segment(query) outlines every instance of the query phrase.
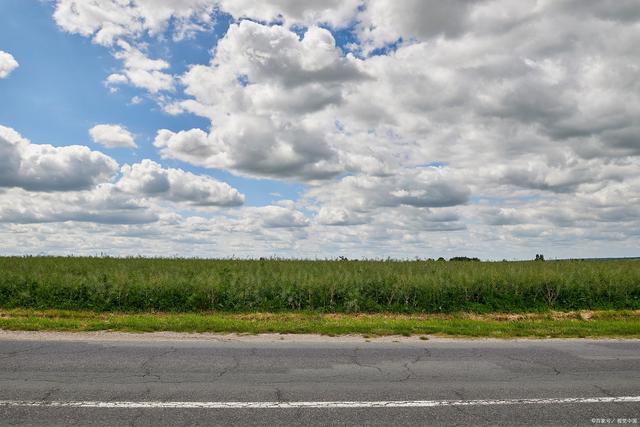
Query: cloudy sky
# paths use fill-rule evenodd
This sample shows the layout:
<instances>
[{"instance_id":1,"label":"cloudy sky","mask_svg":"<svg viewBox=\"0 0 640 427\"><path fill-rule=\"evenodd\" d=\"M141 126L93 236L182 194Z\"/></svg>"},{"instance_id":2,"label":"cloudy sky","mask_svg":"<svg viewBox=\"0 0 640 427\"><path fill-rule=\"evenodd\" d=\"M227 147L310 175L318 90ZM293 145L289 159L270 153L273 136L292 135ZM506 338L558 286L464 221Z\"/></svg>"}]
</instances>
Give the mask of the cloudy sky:
<instances>
[{"instance_id":1,"label":"cloudy sky","mask_svg":"<svg viewBox=\"0 0 640 427\"><path fill-rule=\"evenodd\" d=\"M181 0L1 0L0 9L0 254L86 254L187 256L382 257L420 258L462 255L491 259L531 258L542 251L547 258L639 256L640 237L640 2L634 0Z\"/></svg>"}]
</instances>

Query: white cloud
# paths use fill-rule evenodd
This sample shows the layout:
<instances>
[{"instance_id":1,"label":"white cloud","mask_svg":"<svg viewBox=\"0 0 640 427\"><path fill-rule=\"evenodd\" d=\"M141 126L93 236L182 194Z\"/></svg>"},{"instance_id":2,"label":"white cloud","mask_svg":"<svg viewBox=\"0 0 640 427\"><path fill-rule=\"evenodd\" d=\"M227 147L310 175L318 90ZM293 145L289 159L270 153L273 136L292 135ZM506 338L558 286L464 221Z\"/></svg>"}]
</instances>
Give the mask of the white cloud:
<instances>
[{"instance_id":1,"label":"white cloud","mask_svg":"<svg viewBox=\"0 0 640 427\"><path fill-rule=\"evenodd\" d=\"M148 159L133 165L126 165L122 167L122 176L117 184L117 188L125 192L150 197L162 198L174 202L186 202L198 206L238 206L244 204L245 196L227 184L206 176L202 176L181 170L171 168L167 169Z\"/></svg>"},{"instance_id":2,"label":"white cloud","mask_svg":"<svg viewBox=\"0 0 640 427\"><path fill-rule=\"evenodd\" d=\"M305 215L301 212L289 207L279 206L264 206L253 210L253 212L259 220L264 228L291 228L306 227L309 225L309 221Z\"/></svg>"},{"instance_id":3,"label":"white cloud","mask_svg":"<svg viewBox=\"0 0 640 427\"><path fill-rule=\"evenodd\" d=\"M469 201L470 191L462 179L453 175L451 172L433 168L404 172L396 175L384 177L377 177L362 175L346 177L337 182L315 187L309 191L309 195L322 203L325 207L330 206L341 211L348 209L357 212L367 212L380 208L391 208L403 206L409 206L419 208L438 208L462 205Z\"/></svg>"},{"instance_id":4,"label":"white cloud","mask_svg":"<svg viewBox=\"0 0 640 427\"><path fill-rule=\"evenodd\" d=\"M239 191L224 183L207 176L201 176L178 169L167 169L148 159L135 164L122 166L118 177L118 164L110 157L82 146L55 147L50 145L32 144L11 128L0 126L0 222L18 224L57 223L69 221L102 224L147 224L178 216L174 212L178 209L185 212L194 209L203 212L213 207L229 207L243 205L245 198Z\"/></svg>"},{"instance_id":5,"label":"white cloud","mask_svg":"<svg viewBox=\"0 0 640 427\"><path fill-rule=\"evenodd\" d=\"M400 1L388 0L369 0L364 9L358 16L359 23L358 27L359 37L367 48L381 47L387 44L403 39L409 41L413 39L423 40L440 36L449 37L458 36L467 31L469 15L473 5L486 0L449 0L445 2L437 0L404 0Z\"/></svg>"},{"instance_id":6,"label":"white cloud","mask_svg":"<svg viewBox=\"0 0 640 427\"><path fill-rule=\"evenodd\" d=\"M164 71L171 66L163 59L151 59L146 52L145 44L140 41L144 36L161 37L169 27L173 30L173 39L178 40L190 37L193 33L209 29L213 21L213 14L216 4L210 0L136 0L132 1L110 0L57 0L53 16L58 26L65 31L92 38L93 42L113 49L114 56L122 61L124 66L122 72L109 75L105 83L115 92L115 85L128 83L148 91L152 94L157 94L162 91L172 91L174 87L173 76Z\"/></svg>"},{"instance_id":7,"label":"white cloud","mask_svg":"<svg viewBox=\"0 0 640 427\"><path fill-rule=\"evenodd\" d=\"M210 62L191 66L182 76L176 76L167 58L146 47L147 37L184 37L211 24L213 2L197 1L75 1L58 1L58 24L68 31L86 35L109 47L123 63L123 69L106 78L109 88L128 83L144 89L170 114L192 113L210 120L208 129L160 130L154 142L163 157L247 176L305 183L299 201L266 207L240 207L221 214L215 209L200 218L199 201L219 198L206 190L202 199L165 186L173 172L180 182L200 181L144 161L132 166L115 190L126 195L140 195L160 219L145 226L144 237L123 226L119 249L143 247L144 238L166 241L171 248L195 248L206 254L217 253L208 242L225 242L229 253L265 255L265 251L296 255L421 255L530 256L531 248L553 255L632 254L639 245L638 223L640 152L639 140L640 92L638 60L640 9L634 0L568 0L525 2L514 0L395 1L221 1L220 8L238 19L284 23L275 27L245 20L235 21L213 50ZM351 26L358 42L348 47L359 55L344 55L325 24L336 29ZM173 203L197 212L183 217L162 217ZM156 188L158 197L136 186Z\"/></svg>"},{"instance_id":8,"label":"white cloud","mask_svg":"<svg viewBox=\"0 0 640 427\"><path fill-rule=\"evenodd\" d=\"M119 147L130 148L137 148L133 135L127 129L120 125L104 124L100 124L93 127L89 130L89 133L94 142L108 148L115 148Z\"/></svg>"},{"instance_id":9,"label":"white cloud","mask_svg":"<svg viewBox=\"0 0 640 427\"><path fill-rule=\"evenodd\" d=\"M9 188L17 187L32 191L67 191L87 189L108 181L117 173L117 163L111 158L99 152L91 151L88 147L75 145L62 147L56 147L44 144L33 144L10 128L0 126L0 187Z\"/></svg>"},{"instance_id":10,"label":"white cloud","mask_svg":"<svg viewBox=\"0 0 640 427\"><path fill-rule=\"evenodd\" d=\"M366 73L360 70L358 60L352 57L342 57L330 32L317 27L310 28L301 40L293 33L279 26L270 27L243 20L239 25L232 25L226 35L218 44L215 57L209 66L194 66L182 78L187 93L195 98L192 102L181 103L181 108L209 116L216 125L210 135L196 129L175 134L164 130L159 133L156 142L165 157L173 157L210 167L231 169L243 174L309 180L327 179L345 170L345 165L340 164L338 152L332 145L324 129L318 128L313 118L315 114L340 105L343 101L345 84L366 79Z\"/></svg>"},{"instance_id":11,"label":"white cloud","mask_svg":"<svg viewBox=\"0 0 640 427\"><path fill-rule=\"evenodd\" d=\"M129 83L129 79L126 75L117 73L113 73L108 76L105 80L105 84L110 87L112 87L118 85L125 84Z\"/></svg>"},{"instance_id":12,"label":"white cloud","mask_svg":"<svg viewBox=\"0 0 640 427\"><path fill-rule=\"evenodd\" d=\"M8 77L11 72L16 69L20 65L18 63L12 55L6 52L0 50L0 79Z\"/></svg>"},{"instance_id":13,"label":"white cloud","mask_svg":"<svg viewBox=\"0 0 640 427\"><path fill-rule=\"evenodd\" d=\"M174 113L189 111L212 120L212 131L160 132L155 140L163 155L206 167L226 169L242 174L312 182L304 197L308 208L317 212L317 227L344 225L363 228L363 235L419 244L422 234L451 230L474 235L456 242L466 248L500 229L500 238L519 246L527 241L515 229L542 230L562 226L568 230L565 238L588 238L582 227L603 229L598 235L620 240L624 234L603 225L601 218L617 218L627 214L633 197L622 198L595 217L579 222L580 212L589 209L589 196L630 182L638 177L637 117L640 112L640 86L632 76L638 71L632 58L638 34L616 11L604 12L594 3L577 19L557 3L541 2L524 7L510 0L450 2L366 2L357 31L366 50L403 38L396 50L380 56L358 59L342 56L327 33L311 31L301 39L285 28L249 23L234 26L219 44L209 66L195 66L181 78L191 99L171 105ZM299 164L291 161L305 140L324 150L315 158L307 153ZM304 64L314 64L334 70L346 66L354 71L353 78L344 78L345 73L308 73ZM554 215L522 199L562 207L563 215ZM302 47L307 36L315 45L310 54ZM485 210L477 200L492 200L493 210ZM337 239L337 234L314 229L309 231Z\"/></svg>"},{"instance_id":14,"label":"white cloud","mask_svg":"<svg viewBox=\"0 0 640 427\"><path fill-rule=\"evenodd\" d=\"M345 27L354 19L357 8L363 2L359 0L266 0L258 2L247 0L221 0L220 5L222 9L237 18L249 18L265 22L281 21L288 25L313 25L319 23L325 23L335 27Z\"/></svg>"},{"instance_id":15,"label":"white cloud","mask_svg":"<svg viewBox=\"0 0 640 427\"><path fill-rule=\"evenodd\" d=\"M344 208L323 206L320 209L316 218L319 223L323 225L338 226L350 226L362 224L368 222L368 219L362 215L359 215Z\"/></svg>"},{"instance_id":16,"label":"white cloud","mask_svg":"<svg viewBox=\"0 0 640 427\"><path fill-rule=\"evenodd\" d=\"M70 221L99 224L142 224L156 222L160 218L157 211L116 190L112 184L101 184L89 191L71 191L63 193L35 193L19 189L12 189L0 195L0 222L19 224L53 223Z\"/></svg>"},{"instance_id":17,"label":"white cloud","mask_svg":"<svg viewBox=\"0 0 640 427\"><path fill-rule=\"evenodd\" d=\"M112 45L116 40L126 37L139 37L146 33L153 36L161 35L167 28L172 18L176 21L174 25L178 36L184 36L188 29L194 29L194 24L207 27L212 21L211 13L216 4L210 0L136 0L132 1L110 0L58 0L54 14L55 22L65 31L93 38L94 43L106 45Z\"/></svg>"},{"instance_id":18,"label":"white cloud","mask_svg":"<svg viewBox=\"0 0 640 427\"><path fill-rule=\"evenodd\" d=\"M123 74L111 74L107 79L107 83L111 85L118 84L123 82L123 77L134 86L145 89L151 93L156 94L161 91L172 91L174 88L174 80L173 76L163 71L169 68L170 64L166 61L161 59L149 59L146 54L139 49L131 46L130 44L124 41L118 41L118 47L121 49L115 53L115 57L123 61L124 67Z\"/></svg>"}]
</instances>

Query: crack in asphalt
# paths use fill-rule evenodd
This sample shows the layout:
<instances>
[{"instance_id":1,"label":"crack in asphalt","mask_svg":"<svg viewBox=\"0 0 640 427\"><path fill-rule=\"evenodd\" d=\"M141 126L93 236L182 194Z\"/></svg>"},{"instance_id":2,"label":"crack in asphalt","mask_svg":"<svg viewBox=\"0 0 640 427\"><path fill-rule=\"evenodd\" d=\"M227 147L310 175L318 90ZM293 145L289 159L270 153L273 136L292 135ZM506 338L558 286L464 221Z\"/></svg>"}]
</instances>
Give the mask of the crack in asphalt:
<instances>
[{"instance_id":1,"label":"crack in asphalt","mask_svg":"<svg viewBox=\"0 0 640 427\"><path fill-rule=\"evenodd\" d=\"M551 364L545 363L539 361L523 359L517 357L511 356L506 356L507 359L510 360L524 363L538 365L543 366L549 368L554 372L556 376L562 374L562 372L555 366Z\"/></svg>"},{"instance_id":2,"label":"crack in asphalt","mask_svg":"<svg viewBox=\"0 0 640 427\"><path fill-rule=\"evenodd\" d=\"M428 348L424 347L422 354L417 355L414 359L406 362L402 365L406 372L406 376L398 380L392 382L404 382L416 376L417 375L410 365L414 365L419 362L424 360L425 358L429 358L432 356L431 352Z\"/></svg>"},{"instance_id":3,"label":"crack in asphalt","mask_svg":"<svg viewBox=\"0 0 640 427\"><path fill-rule=\"evenodd\" d=\"M376 365L374 365L363 363L359 360L358 352L360 351L360 347L356 347L353 351L351 358L354 364L360 367L367 368L369 368L377 370L380 375L384 375L384 373L383 369Z\"/></svg>"},{"instance_id":4,"label":"crack in asphalt","mask_svg":"<svg viewBox=\"0 0 640 427\"><path fill-rule=\"evenodd\" d=\"M233 356L232 357L233 365L225 368L217 374L217 378L220 378L228 374L228 373L238 369L241 363L239 357L235 355Z\"/></svg>"},{"instance_id":5,"label":"crack in asphalt","mask_svg":"<svg viewBox=\"0 0 640 427\"><path fill-rule=\"evenodd\" d=\"M156 381L160 381L160 376L156 374L151 374L151 369L149 365L155 360L172 353L174 353L178 350L172 346L170 349L159 354L153 354L141 363L140 368L143 372L143 376L137 375L143 379L150 377L155 377Z\"/></svg>"},{"instance_id":6,"label":"crack in asphalt","mask_svg":"<svg viewBox=\"0 0 640 427\"><path fill-rule=\"evenodd\" d=\"M406 372L406 376L402 378L391 381L393 382L401 382L406 381L410 379L416 375L411 366L427 358L432 357L432 353L428 348L424 347L421 354L419 354L413 359L406 362L401 365ZM353 351L351 355L351 359L354 364L360 367L373 369L377 370L380 375L383 376L385 375L385 370L379 366L374 364L368 364L361 361L359 357L360 347L356 347Z\"/></svg>"},{"instance_id":7,"label":"crack in asphalt","mask_svg":"<svg viewBox=\"0 0 640 427\"><path fill-rule=\"evenodd\" d=\"M416 375L415 373L410 366L416 363L420 360L422 356L418 355L414 360L412 360L405 362L402 366L406 371L406 375L405 377L398 380L392 381L395 382L403 382L407 381Z\"/></svg>"}]
</instances>

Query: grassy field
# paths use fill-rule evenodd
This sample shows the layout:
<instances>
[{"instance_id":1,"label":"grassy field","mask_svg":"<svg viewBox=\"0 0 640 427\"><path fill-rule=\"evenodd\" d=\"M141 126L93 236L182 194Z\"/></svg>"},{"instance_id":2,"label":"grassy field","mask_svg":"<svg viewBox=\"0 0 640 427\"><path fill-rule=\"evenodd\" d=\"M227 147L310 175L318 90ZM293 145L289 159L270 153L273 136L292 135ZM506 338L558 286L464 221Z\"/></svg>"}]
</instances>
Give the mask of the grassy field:
<instances>
[{"instance_id":1,"label":"grassy field","mask_svg":"<svg viewBox=\"0 0 640 427\"><path fill-rule=\"evenodd\" d=\"M10 310L0 310L0 329L11 330L80 332L90 331L157 332L161 331L259 334L264 333L287 333L291 334L308 333L329 335L360 334L366 336L397 335L428 335L501 338L528 337L542 338L599 337L640 338L640 311L607 311L557 312L521 314L486 314L482 315L465 313L455 314L329 314L298 312L294 313L141 313L101 313L81 311L39 310L14 309Z\"/></svg>"},{"instance_id":2,"label":"grassy field","mask_svg":"<svg viewBox=\"0 0 640 427\"><path fill-rule=\"evenodd\" d=\"M482 313L499 312L514 313L583 310L640 310L640 260L608 261L482 262L412 261L349 261L225 260L12 257L0 258L0 309L47 309L84 310L99 312L140 313L156 311L174 313L220 312L225 313L275 312L356 313Z\"/></svg>"}]
</instances>

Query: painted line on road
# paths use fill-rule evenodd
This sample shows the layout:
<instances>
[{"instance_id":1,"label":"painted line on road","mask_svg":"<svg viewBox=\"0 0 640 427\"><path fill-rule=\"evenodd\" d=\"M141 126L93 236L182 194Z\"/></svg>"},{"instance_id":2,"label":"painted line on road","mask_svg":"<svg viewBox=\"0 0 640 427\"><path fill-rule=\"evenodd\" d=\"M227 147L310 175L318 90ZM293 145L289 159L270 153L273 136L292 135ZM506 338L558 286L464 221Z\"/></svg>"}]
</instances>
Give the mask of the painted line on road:
<instances>
[{"instance_id":1,"label":"painted line on road","mask_svg":"<svg viewBox=\"0 0 640 427\"><path fill-rule=\"evenodd\" d=\"M415 408L461 406L527 405L535 405L611 403L621 403L640 402L640 396L626 396L622 397L555 398L507 399L472 400L428 400L406 401L343 401L257 402L206 402L188 401L184 402L176 401L171 402L155 401L116 401L112 402L104 401L32 401L0 400L0 407L39 407L62 408L115 408L182 409L274 409L331 408Z\"/></svg>"}]
</instances>

